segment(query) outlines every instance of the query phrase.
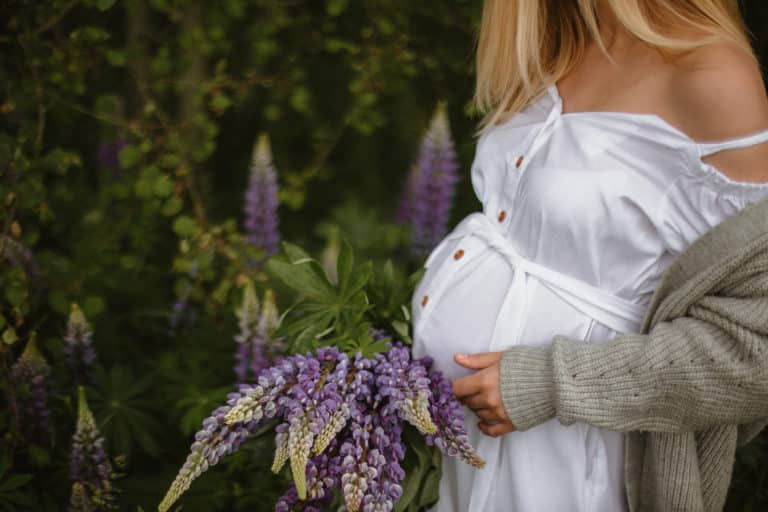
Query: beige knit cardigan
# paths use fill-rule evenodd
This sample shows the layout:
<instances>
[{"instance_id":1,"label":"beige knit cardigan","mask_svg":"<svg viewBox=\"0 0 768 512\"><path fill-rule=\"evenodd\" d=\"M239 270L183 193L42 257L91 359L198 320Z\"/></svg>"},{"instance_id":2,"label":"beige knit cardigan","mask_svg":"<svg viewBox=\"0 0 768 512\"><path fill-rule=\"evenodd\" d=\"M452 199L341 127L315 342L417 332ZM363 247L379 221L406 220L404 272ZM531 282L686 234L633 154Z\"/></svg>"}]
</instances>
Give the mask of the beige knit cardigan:
<instances>
[{"instance_id":1,"label":"beige knit cardigan","mask_svg":"<svg viewBox=\"0 0 768 512\"><path fill-rule=\"evenodd\" d=\"M500 365L500 386L505 410L518 430L524 431L554 417L565 425L581 422L625 433L625 478L629 511L719 511L723 509L733 470L736 448L752 439L768 422L768 198L743 208L704 234L673 260L654 292L639 333L620 334L608 342L590 343L556 334L550 346L515 346L504 352Z\"/></svg>"}]
</instances>

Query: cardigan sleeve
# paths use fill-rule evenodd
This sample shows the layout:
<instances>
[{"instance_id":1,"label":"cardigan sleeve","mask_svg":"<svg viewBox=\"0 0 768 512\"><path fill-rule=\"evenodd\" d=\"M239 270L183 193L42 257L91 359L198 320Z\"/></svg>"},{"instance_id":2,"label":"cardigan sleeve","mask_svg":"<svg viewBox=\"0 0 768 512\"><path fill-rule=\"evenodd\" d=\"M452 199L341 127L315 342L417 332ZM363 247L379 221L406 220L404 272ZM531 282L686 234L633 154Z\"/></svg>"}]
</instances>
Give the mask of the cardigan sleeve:
<instances>
[{"instance_id":1,"label":"cardigan sleeve","mask_svg":"<svg viewBox=\"0 0 768 512\"><path fill-rule=\"evenodd\" d=\"M768 274L763 273L746 285L753 292L745 296L705 295L689 307L686 315L655 324L647 334L627 333L603 343L586 343L560 335L555 336L550 346L515 346L505 351L500 362L500 387L503 403L510 420L521 432L556 416L563 425L582 422L618 431L639 430L669 432L697 430L716 424L742 424L768 418Z\"/></svg>"}]
</instances>

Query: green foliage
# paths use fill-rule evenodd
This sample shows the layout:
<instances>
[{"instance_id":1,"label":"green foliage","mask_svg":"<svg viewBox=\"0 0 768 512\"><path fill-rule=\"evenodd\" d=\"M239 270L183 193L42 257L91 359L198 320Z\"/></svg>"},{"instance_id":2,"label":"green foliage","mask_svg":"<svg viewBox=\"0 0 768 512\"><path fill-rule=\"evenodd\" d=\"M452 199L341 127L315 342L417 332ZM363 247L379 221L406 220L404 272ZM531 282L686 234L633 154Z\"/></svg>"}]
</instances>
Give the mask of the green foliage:
<instances>
[{"instance_id":1,"label":"green foliage","mask_svg":"<svg viewBox=\"0 0 768 512\"><path fill-rule=\"evenodd\" d=\"M336 345L342 350L352 353L359 351L368 357L385 349L386 338L375 342L368 332L371 323L363 319L366 312L372 308L364 289L372 274L372 261L355 266L352 249L347 240L343 238L336 264L337 284L331 282L321 264L296 245L283 241L284 253L270 259L267 263L268 271L304 297L285 312L291 312L298 317L289 321L283 321L274 332L275 338L284 336L289 340L288 351L292 352L306 352L322 345Z\"/></svg>"},{"instance_id":2,"label":"green foliage","mask_svg":"<svg viewBox=\"0 0 768 512\"><path fill-rule=\"evenodd\" d=\"M91 390L93 397L90 401L101 433L110 443L109 453L132 455L137 448L155 457L159 454L158 436L161 430L158 420L159 412L154 409L151 393L153 388L152 375L137 376L131 367L116 364L108 371L98 367L94 384Z\"/></svg>"},{"instance_id":3,"label":"green foliage","mask_svg":"<svg viewBox=\"0 0 768 512\"><path fill-rule=\"evenodd\" d=\"M32 510L35 504L33 500L25 492L25 487L33 478L33 474L19 473L14 474L8 471L10 468L10 463L7 454L0 454L0 510L10 512L15 512L19 510Z\"/></svg>"}]
</instances>

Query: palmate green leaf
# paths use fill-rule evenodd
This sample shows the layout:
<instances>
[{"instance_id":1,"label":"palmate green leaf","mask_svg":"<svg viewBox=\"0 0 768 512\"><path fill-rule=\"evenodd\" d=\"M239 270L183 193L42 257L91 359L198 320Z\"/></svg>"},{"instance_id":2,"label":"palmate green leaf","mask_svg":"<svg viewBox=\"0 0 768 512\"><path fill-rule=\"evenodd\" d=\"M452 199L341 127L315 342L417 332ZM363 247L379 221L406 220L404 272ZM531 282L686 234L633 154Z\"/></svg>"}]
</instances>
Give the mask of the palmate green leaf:
<instances>
[{"instance_id":1,"label":"palmate green leaf","mask_svg":"<svg viewBox=\"0 0 768 512\"><path fill-rule=\"evenodd\" d=\"M290 321L284 322L273 331L273 337L278 337L285 336L290 339L291 337L296 336L301 332L310 329L317 333L325 329L332 322L335 317L335 312L329 308L313 311L306 311L300 316Z\"/></svg>"},{"instance_id":2,"label":"palmate green leaf","mask_svg":"<svg viewBox=\"0 0 768 512\"><path fill-rule=\"evenodd\" d=\"M344 293L341 297L342 302L347 300L359 291L364 288L369 281L373 272L373 263L369 260L355 268L350 277L349 281L346 286Z\"/></svg>"},{"instance_id":3,"label":"palmate green leaf","mask_svg":"<svg viewBox=\"0 0 768 512\"><path fill-rule=\"evenodd\" d=\"M32 474L14 474L0 482L0 493L5 492L11 491L23 486L31 480L33 476Z\"/></svg>"},{"instance_id":4,"label":"palmate green leaf","mask_svg":"<svg viewBox=\"0 0 768 512\"><path fill-rule=\"evenodd\" d=\"M32 480L33 475L24 473L14 474L9 473L10 467L10 460L4 452L0 458L0 509L9 511L32 510L35 504L28 495L20 490L23 487Z\"/></svg>"},{"instance_id":5,"label":"palmate green leaf","mask_svg":"<svg viewBox=\"0 0 768 512\"><path fill-rule=\"evenodd\" d=\"M347 291L347 286L349 282L354 263L354 258L351 246L345 237L342 236L340 242L339 254L337 260L336 268L337 272L339 295L344 296Z\"/></svg>"},{"instance_id":6,"label":"palmate green leaf","mask_svg":"<svg viewBox=\"0 0 768 512\"><path fill-rule=\"evenodd\" d=\"M283 245L285 254L276 255L268 259L265 266L266 270L275 277L283 281L286 285L311 298L323 301L333 300L336 294L335 288L328 278L321 264L296 245L283 241Z\"/></svg>"},{"instance_id":7,"label":"palmate green leaf","mask_svg":"<svg viewBox=\"0 0 768 512\"><path fill-rule=\"evenodd\" d=\"M156 440L161 428L157 420L158 415L152 408L153 403L151 393L153 386L151 375L140 378L134 374L131 368L121 365L114 365L108 373L102 367L97 367L94 379L94 387L89 389L89 395L93 396L92 406L101 432L115 453L123 453L130 455L136 445L151 455L159 454L159 446Z\"/></svg>"}]
</instances>

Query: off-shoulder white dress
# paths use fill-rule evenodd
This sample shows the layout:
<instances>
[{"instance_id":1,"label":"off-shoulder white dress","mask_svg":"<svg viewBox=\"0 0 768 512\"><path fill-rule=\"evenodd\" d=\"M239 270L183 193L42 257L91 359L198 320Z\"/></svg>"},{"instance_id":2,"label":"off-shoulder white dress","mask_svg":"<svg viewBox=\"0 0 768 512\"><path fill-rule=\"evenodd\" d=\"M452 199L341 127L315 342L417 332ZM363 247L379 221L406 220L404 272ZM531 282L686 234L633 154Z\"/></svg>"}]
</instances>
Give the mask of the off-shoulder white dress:
<instances>
[{"instance_id":1,"label":"off-shoulder white dress","mask_svg":"<svg viewBox=\"0 0 768 512\"><path fill-rule=\"evenodd\" d=\"M434 249L425 262L427 269L411 300L415 356L432 355L438 368L453 380L471 373L453 362L453 354L500 351L517 344L546 345L559 333L590 343L606 342L621 332L637 332L656 283L673 257L713 226L750 203L768 196L768 184L734 181L701 159L708 154L768 141L768 130L716 143L697 142L656 115L615 112L563 113L560 94L554 84L527 108L480 137L471 171L472 187L483 208L465 217ZM616 512L625 510L623 434L585 424L561 425L556 418L528 430L491 438L476 428L477 417L465 407L470 440L488 463L479 471L451 457L444 457L439 503L432 509L439 512L550 511Z\"/></svg>"}]
</instances>

